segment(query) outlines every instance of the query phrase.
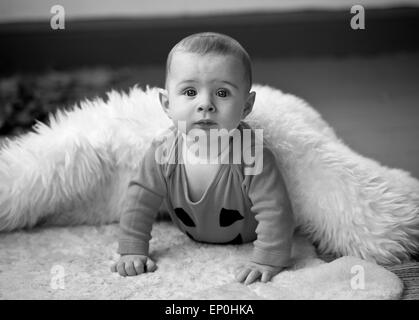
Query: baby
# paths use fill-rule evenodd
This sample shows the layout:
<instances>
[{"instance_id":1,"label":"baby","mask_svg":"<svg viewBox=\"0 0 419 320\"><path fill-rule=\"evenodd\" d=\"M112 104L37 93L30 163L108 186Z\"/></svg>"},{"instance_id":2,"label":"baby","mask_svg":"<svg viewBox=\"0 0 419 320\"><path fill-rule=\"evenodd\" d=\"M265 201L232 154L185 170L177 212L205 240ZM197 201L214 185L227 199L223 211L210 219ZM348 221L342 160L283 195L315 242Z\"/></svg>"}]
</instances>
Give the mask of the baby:
<instances>
[{"instance_id":1,"label":"baby","mask_svg":"<svg viewBox=\"0 0 419 320\"><path fill-rule=\"evenodd\" d=\"M252 110L255 99L255 92L250 92L252 83L250 58L244 48L235 40L225 35L214 33L202 33L189 36L173 47L167 58L165 90L160 90L159 97L164 111L173 122L173 127L163 135L155 139L142 160L138 171L129 183L126 205L120 220L119 260L110 268L122 276L133 276L156 270L156 265L149 255L149 243L153 221L160 208L165 208L178 228L195 241L217 244L239 244L253 241L253 250L248 262L237 270L236 279L249 285L259 279L265 283L291 263L290 259L294 222L291 206L283 179L275 161L275 157L267 143L256 134L243 120Z\"/></svg>"}]
</instances>

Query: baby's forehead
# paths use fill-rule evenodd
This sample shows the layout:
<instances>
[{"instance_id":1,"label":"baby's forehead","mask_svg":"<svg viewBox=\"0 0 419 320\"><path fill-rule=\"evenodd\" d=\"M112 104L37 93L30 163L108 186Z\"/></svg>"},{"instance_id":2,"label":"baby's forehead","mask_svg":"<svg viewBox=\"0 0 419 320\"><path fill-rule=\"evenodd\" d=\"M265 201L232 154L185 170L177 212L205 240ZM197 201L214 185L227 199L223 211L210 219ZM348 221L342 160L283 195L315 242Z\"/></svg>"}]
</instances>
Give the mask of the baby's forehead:
<instances>
[{"instance_id":1,"label":"baby's forehead","mask_svg":"<svg viewBox=\"0 0 419 320\"><path fill-rule=\"evenodd\" d=\"M175 50L167 61L166 82L176 79L181 80L185 77L189 78L201 73L210 75L217 78L226 78L231 80L236 83L240 87L247 84L249 76L245 65L240 57L231 53L207 52L203 53L199 53L182 50ZM243 84L243 80L247 83Z\"/></svg>"},{"instance_id":2,"label":"baby's forehead","mask_svg":"<svg viewBox=\"0 0 419 320\"><path fill-rule=\"evenodd\" d=\"M171 64L181 61L186 61L190 62L191 60L199 62L212 62L217 60L221 60L225 63L232 63L238 61L240 62L240 57L231 53L225 53L227 54L215 52L199 53L187 51L177 51L172 54L171 60Z\"/></svg>"},{"instance_id":3,"label":"baby's forehead","mask_svg":"<svg viewBox=\"0 0 419 320\"><path fill-rule=\"evenodd\" d=\"M246 73L244 64L240 60L239 58L231 54L209 53L202 54L191 52L178 52L172 58L171 63L168 67L168 73L174 72L177 74L182 74L201 71L222 74L232 76L231 72L237 73L241 73L240 70Z\"/></svg>"}]
</instances>

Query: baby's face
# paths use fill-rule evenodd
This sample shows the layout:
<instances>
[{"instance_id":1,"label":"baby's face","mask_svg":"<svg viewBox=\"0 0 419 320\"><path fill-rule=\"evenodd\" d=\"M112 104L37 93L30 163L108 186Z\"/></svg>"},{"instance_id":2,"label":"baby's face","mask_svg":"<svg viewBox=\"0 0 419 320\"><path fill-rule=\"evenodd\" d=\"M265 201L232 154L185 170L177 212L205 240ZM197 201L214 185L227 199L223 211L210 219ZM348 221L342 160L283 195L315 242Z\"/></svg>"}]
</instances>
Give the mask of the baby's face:
<instances>
[{"instance_id":1,"label":"baby's face","mask_svg":"<svg viewBox=\"0 0 419 320\"><path fill-rule=\"evenodd\" d=\"M224 129L231 130L237 127L239 123L252 109L255 96L254 92L249 93L242 62L237 58L231 55L216 55L212 54L202 55L184 52L177 52L173 55L167 82L167 92L160 95L161 104L176 126L180 120L186 122L186 133L193 128L206 130L213 129Z\"/></svg>"}]
</instances>

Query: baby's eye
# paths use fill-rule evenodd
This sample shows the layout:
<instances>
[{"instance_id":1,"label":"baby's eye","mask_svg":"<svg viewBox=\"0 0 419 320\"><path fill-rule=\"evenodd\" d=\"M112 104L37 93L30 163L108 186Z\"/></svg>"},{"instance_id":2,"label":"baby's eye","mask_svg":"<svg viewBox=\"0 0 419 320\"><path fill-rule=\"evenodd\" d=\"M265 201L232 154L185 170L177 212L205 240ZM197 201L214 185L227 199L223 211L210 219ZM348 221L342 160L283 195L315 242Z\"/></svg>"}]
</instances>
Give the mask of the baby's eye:
<instances>
[{"instance_id":1,"label":"baby's eye","mask_svg":"<svg viewBox=\"0 0 419 320\"><path fill-rule=\"evenodd\" d=\"M216 94L217 96L222 97L227 97L228 95L228 91L224 89L219 89Z\"/></svg>"},{"instance_id":2,"label":"baby's eye","mask_svg":"<svg viewBox=\"0 0 419 320\"><path fill-rule=\"evenodd\" d=\"M195 96L196 94L196 90L192 89L186 89L183 93L184 95L191 96Z\"/></svg>"}]
</instances>

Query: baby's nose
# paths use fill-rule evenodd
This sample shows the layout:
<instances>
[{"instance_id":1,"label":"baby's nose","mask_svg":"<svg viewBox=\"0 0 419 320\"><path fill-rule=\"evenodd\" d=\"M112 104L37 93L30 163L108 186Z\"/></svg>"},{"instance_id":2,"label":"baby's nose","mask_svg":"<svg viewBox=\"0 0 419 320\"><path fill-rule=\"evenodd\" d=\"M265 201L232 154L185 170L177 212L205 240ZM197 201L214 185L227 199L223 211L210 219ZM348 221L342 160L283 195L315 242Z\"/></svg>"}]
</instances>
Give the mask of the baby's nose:
<instances>
[{"instance_id":1,"label":"baby's nose","mask_svg":"<svg viewBox=\"0 0 419 320\"><path fill-rule=\"evenodd\" d=\"M209 102L205 103L203 103L199 105L198 110L200 112L214 112L215 110L215 108L213 104Z\"/></svg>"}]
</instances>

